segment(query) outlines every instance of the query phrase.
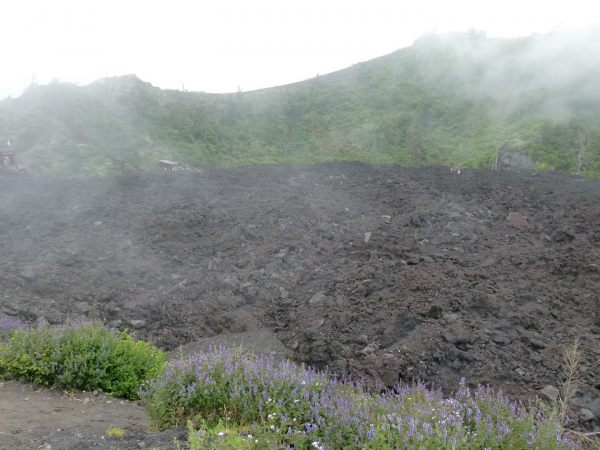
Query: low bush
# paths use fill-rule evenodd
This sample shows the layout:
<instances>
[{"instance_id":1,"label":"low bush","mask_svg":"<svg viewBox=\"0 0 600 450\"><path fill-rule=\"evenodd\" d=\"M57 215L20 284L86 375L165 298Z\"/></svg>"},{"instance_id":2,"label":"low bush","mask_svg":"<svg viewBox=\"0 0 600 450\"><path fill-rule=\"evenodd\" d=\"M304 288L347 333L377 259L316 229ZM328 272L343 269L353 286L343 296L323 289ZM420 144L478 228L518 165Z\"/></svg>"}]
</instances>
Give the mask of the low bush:
<instances>
[{"instance_id":1,"label":"low bush","mask_svg":"<svg viewBox=\"0 0 600 450\"><path fill-rule=\"evenodd\" d=\"M272 358L245 356L238 350L221 349L169 364L164 373L144 387L140 393L150 420L159 428L190 422L190 448L250 448L338 449L343 448L395 449L505 449L509 448L572 449L577 446L563 435L557 413L541 404L524 405L512 403L500 393L481 387L473 393L462 382L457 393L445 399L440 392L431 391L419 383L372 396L358 384L337 382L323 374L302 368L286 362L278 363Z\"/></svg>"},{"instance_id":2,"label":"low bush","mask_svg":"<svg viewBox=\"0 0 600 450\"><path fill-rule=\"evenodd\" d=\"M98 322L85 322L56 327L45 325L29 329L19 328L18 325L4 327L5 342L0 344L0 376L6 379L18 379L46 385L54 385L76 391L101 389L108 393L133 399L138 397L139 387L143 382L155 377L163 370L165 359L163 352L147 343L136 339L126 331L109 330Z\"/></svg>"},{"instance_id":3,"label":"low bush","mask_svg":"<svg viewBox=\"0 0 600 450\"><path fill-rule=\"evenodd\" d=\"M241 349L234 350L222 348L212 352L202 353L168 364L163 373L139 391L149 418L155 427L162 428L185 423L189 417L215 424L224 414L231 423L245 424L264 423L269 420L269 415L275 411L296 412L299 418L309 413L302 408L308 408L311 403L311 398L315 400L327 390L331 390L327 377L312 370L304 370L289 362L276 363L273 358L249 356L241 353Z\"/></svg>"}]
</instances>

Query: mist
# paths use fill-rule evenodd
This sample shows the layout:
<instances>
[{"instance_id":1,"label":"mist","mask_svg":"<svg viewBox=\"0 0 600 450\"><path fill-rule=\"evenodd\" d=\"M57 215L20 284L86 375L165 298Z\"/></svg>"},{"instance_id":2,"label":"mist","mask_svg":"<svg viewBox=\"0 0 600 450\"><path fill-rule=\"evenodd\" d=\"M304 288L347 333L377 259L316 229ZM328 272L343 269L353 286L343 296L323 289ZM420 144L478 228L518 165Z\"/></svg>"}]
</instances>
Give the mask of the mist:
<instances>
[{"instance_id":1,"label":"mist","mask_svg":"<svg viewBox=\"0 0 600 450\"><path fill-rule=\"evenodd\" d=\"M177 160L199 169L236 165L353 160L414 166L435 164L470 167L493 167L498 148L510 148L530 158L536 166L596 175L600 173L600 151L597 137L600 124L600 88L596 82L600 71L599 26L576 30L564 30L522 38L487 38L484 31L472 30L466 33L430 33L417 40L414 45L338 71L283 86L246 92L241 88L234 94L213 94L175 90L163 90L134 75L102 78L85 87L56 81L47 85L33 86L20 98L0 100L0 139L11 139L27 166L42 172L69 175L107 175L153 168L158 159ZM588 137L585 149L578 151L581 129Z\"/></svg>"}]
</instances>

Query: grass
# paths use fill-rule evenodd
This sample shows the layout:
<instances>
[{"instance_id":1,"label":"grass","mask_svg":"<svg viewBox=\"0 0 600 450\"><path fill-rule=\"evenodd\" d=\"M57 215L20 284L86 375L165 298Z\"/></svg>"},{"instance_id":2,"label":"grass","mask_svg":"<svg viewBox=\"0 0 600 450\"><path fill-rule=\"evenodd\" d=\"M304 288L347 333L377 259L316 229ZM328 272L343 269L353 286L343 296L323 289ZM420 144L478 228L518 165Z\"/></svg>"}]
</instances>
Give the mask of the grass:
<instances>
[{"instance_id":1,"label":"grass","mask_svg":"<svg viewBox=\"0 0 600 450\"><path fill-rule=\"evenodd\" d=\"M119 440L123 439L126 433L124 429L121 428L109 427L106 433L107 437L112 438Z\"/></svg>"},{"instance_id":2,"label":"grass","mask_svg":"<svg viewBox=\"0 0 600 450\"><path fill-rule=\"evenodd\" d=\"M571 347L565 351L562 373L564 380L561 386L560 392L559 405L560 405L559 416L563 423L566 417L568 406L568 401L573 392L574 385L581 375L579 368L579 364L581 356L579 348L579 341L577 338Z\"/></svg>"},{"instance_id":3,"label":"grass","mask_svg":"<svg viewBox=\"0 0 600 450\"><path fill-rule=\"evenodd\" d=\"M556 450L581 448L582 436L567 433L562 426L565 409L557 405L546 405L540 402L525 404L512 402L500 392L481 386L474 391L469 390L463 380L453 396L445 398L440 391L431 390L418 383L370 392L358 383L342 382L326 374L268 357L243 354L241 349L222 348L180 359L165 365L162 352L124 332L107 329L97 322L53 327L28 328L12 319L0 318L0 377L59 383L71 390L91 390L91 384L108 385L132 398L141 398L149 420L156 430L186 424L189 431L188 444L191 449L416 449L540 449ZM125 431L109 427L107 435L118 439ZM128 389L116 388L122 382Z\"/></svg>"}]
</instances>

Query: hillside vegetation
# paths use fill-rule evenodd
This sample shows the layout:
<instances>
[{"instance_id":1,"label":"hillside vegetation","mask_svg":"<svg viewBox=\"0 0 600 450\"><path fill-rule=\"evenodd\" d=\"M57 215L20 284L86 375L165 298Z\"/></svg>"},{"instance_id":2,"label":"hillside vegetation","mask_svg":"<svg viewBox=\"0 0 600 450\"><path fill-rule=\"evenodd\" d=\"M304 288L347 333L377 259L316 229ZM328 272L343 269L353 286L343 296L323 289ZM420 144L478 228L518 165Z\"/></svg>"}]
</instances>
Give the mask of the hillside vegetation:
<instances>
[{"instance_id":1,"label":"hillside vegetation","mask_svg":"<svg viewBox=\"0 0 600 450\"><path fill-rule=\"evenodd\" d=\"M9 138L25 162L41 170L58 174L106 174L152 167L158 158L170 158L204 169L224 164L237 165L290 162L303 163L336 160L353 160L409 166L440 164L463 167L493 167L498 153L524 155L528 165L542 169L557 169L595 176L600 176L600 46L600 26L579 31L559 32L514 39L488 39L482 31L423 36L408 48L343 70L290 85L255 91L218 94L161 90L133 75L101 79L85 87L57 82L28 89L21 97L0 101L0 138Z\"/></svg>"}]
</instances>

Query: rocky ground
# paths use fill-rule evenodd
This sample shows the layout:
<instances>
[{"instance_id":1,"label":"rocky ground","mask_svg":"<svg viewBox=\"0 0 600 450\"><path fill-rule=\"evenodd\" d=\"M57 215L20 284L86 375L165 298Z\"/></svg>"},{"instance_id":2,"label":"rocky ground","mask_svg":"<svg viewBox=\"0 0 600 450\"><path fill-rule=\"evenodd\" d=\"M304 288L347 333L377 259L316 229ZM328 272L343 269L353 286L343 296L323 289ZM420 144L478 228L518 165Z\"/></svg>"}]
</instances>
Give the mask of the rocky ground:
<instances>
[{"instance_id":1,"label":"rocky ground","mask_svg":"<svg viewBox=\"0 0 600 450\"><path fill-rule=\"evenodd\" d=\"M581 379L573 413L580 416L580 426L593 430L600 416L599 311L600 181L554 172L500 172L468 169L458 176L441 167L412 169L351 163L334 163L311 166L260 166L199 173L153 173L115 178L59 181L0 170L0 312L34 322L42 316L52 324L83 317L106 319L110 325L135 329L139 336L165 349L219 335L267 329L274 331L296 361L390 385L417 378L450 392L463 376L469 384L486 383L516 398L531 398L547 385L559 383L564 350L578 337L583 351Z\"/></svg>"}]
</instances>

